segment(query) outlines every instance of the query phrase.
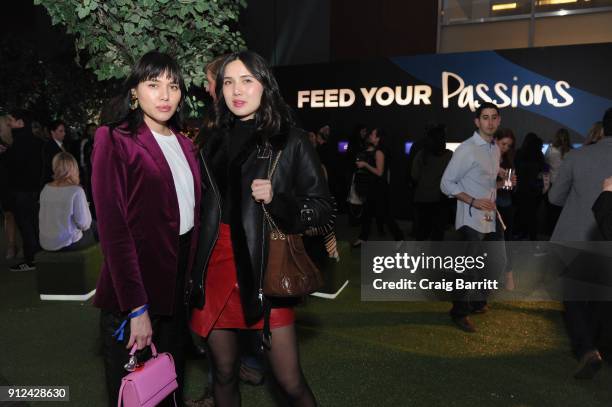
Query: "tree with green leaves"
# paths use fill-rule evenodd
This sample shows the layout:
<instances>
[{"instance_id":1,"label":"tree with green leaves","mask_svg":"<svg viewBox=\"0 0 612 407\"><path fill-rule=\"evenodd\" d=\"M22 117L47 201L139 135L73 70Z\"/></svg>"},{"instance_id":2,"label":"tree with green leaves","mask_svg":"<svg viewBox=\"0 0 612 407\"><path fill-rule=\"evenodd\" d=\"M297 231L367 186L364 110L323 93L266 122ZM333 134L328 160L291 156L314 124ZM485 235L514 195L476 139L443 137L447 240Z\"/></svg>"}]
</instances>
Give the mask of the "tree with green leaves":
<instances>
[{"instance_id":1,"label":"tree with green leaves","mask_svg":"<svg viewBox=\"0 0 612 407\"><path fill-rule=\"evenodd\" d=\"M169 53L175 57L182 68L187 85L203 86L206 80L204 68L215 56L244 48L245 43L240 33L236 28L241 8L246 7L246 0L41 0L34 0L35 4L43 5L47 10L54 25L59 23L65 25L68 33L74 35L78 61L81 50L87 54L85 67L92 69L99 80L122 79L128 75L131 67L140 56L153 49Z\"/></svg>"},{"instance_id":2,"label":"tree with green leaves","mask_svg":"<svg viewBox=\"0 0 612 407\"><path fill-rule=\"evenodd\" d=\"M13 108L24 108L30 110L38 121L46 121L60 118L73 125L83 125L95 119L101 108L103 101L111 96L116 87L116 81L99 81L92 71L84 69L73 63L66 63L66 59L62 56L52 59L41 57L29 39L8 36L0 41L0 106L0 110L7 111Z\"/></svg>"}]
</instances>

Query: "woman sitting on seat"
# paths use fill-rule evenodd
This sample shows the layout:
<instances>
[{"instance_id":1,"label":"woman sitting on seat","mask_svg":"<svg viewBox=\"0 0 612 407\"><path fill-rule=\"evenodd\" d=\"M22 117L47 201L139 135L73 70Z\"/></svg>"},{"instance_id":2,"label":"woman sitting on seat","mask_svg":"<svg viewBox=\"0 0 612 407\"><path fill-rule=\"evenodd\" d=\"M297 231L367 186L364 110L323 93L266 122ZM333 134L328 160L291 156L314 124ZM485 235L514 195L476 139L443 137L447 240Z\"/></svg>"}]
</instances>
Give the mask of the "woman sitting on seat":
<instances>
[{"instance_id":1,"label":"woman sitting on seat","mask_svg":"<svg viewBox=\"0 0 612 407\"><path fill-rule=\"evenodd\" d=\"M52 161L53 181L45 185L40 196L39 222L40 226L40 244L43 249L49 251L70 251L79 250L91 246L96 242L92 228L92 219L84 190L80 185L78 164L72 155L64 151L55 155Z\"/></svg>"}]
</instances>

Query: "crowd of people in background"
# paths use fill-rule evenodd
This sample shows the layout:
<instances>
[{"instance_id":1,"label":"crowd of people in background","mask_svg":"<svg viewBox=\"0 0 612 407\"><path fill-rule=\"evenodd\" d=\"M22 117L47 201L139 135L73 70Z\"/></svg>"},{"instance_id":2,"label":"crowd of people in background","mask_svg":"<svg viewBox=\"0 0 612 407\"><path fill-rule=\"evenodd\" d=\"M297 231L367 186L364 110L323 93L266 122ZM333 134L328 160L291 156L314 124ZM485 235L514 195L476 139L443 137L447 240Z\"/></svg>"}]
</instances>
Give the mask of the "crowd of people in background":
<instances>
[{"instance_id":1,"label":"crowd of people in background","mask_svg":"<svg viewBox=\"0 0 612 407\"><path fill-rule=\"evenodd\" d=\"M427 127L424 135L413 142L407 158L407 174L391 174L391 161L399 159L397 153L391 152L385 142L385 132L383 128L357 125L344 152L339 152L330 135L332 131L329 124L308 133L310 141L316 149L328 177L330 189L348 214L350 223L361 227L356 240L352 242L353 247L358 247L369 238L370 224L374 218L380 236L384 236L387 229L389 240L401 240L407 237L417 240L438 241L455 238L448 235L448 226L454 223L454 209L457 202L440 191L440 182L442 175L454 153L447 146L448 142L445 125L434 124ZM555 183L560 166L567 154L573 150L576 143L572 143L568 129L560 128L551 137L546 149L543 138L534 132L529 132L520 138L508 127L501 126L495 131L494 138L501 153L501 169L510 170L521 180L514 189L497 190L496 205L504 219L506 240L549 240L563 207L551 203L547 198L549 189ZM596 122L584 139L583 146L594 144L603 139L602 122ZM409 202L393 203L394 196L390 189L393 175L395 186L399 185L408 192ZM400 208L395 214L398 218L412 221L409 229L403 230L397 227L394 215L395 208ZM338 180L349 185L338 185Z\"/></svg>"},{"instance_id":2,"label":"crowd of people in background","mask_svg":"<svg viewBox=\"0 0 612 407\"><path fill-rule=\"evenodd\" d=\"M410 235L416 240L444 240L445 232L453 221L454 201L440 192L439 184L442 174L453 154L446 146L446 131L444 125L433 125L428 128L424 137L413 145L408 159L409 167L404 186L410 190L412 229L403 231L399 228L393 216L391 201L389 160L393 158L384 146L385 132L383 128L370 128L360 125L349 143L346 153L349 169L343 168L338 164L338 153L330 138L331 128L327 125L308 135L318 154L331 190L350 193L348 197L335 195L341 203L349 199L348 212L361 229L356 240L352 242L354 248L369 239L371 224L374 219L379 234L383 234L386 226L392 240L401 240ZM61 120L54 120L43 126L24 110L16 110L0 117L1 150L0 165L3 170L0 176L2 204L7 244L6 259L15 259L21 250L25 261L14 266L22 270L34 268L33 255L40 247L38 239L38 204L43 187L53 180L52 160L60 152L69 152L77 162L80 175L80 182L95 219L91 195L91 155L96 125L91 123L81 128L69 127ZM495 136L499 146L506 145L509 150L502 156L503 168L512 168L521 181L515 190L499 192L496 202L507 227L505 239L522 240L546 239L551 235L563 208L553 204L547 198L548 191L555 182L562 161L573 148L568 130L563 128L557 131L545 153L542 152L543 139L531 131L523 137L521 145L517 147L517 138L509 128L499 128ZM602 122L596 122L585 137L584 146L594 144L603 138ZM341 173L348 171L351 182L347 190L337 186ZM23 247L17 247L17 230L23 235ZM25 205L16 205L16 200Z\"/></svg>"},{"instance_id":3,"label":"crowd of people in background","mask_svg":"<svg viewBox=\"0 0 612 407\"><path fill-rule=\"evenodd\" d=\"M408 187L412 189L413 217L412 237L416 240L440 241L446 239L472 241L507 241L516 240L589 241L605 239L608 226L603 220L598 226L593 211L603 212L604 200L609 211L609 194L601 197L596 209L593 205L601 192L612 190L612 167L610 163L612 135L612 108L605 113L602 122L595 123L587 135L583 146L575 149L571 142L569 130L562 128L555 133L548 148L543 152L544 141L532 131L524 136L521 145L517 149L517 138L510 128L500 126L501 116L499 109L491 103L481 103L474 120L476 131L453 152L446 149L445 126L433 126L428 129L424 138L414 143L411 152ZM358 247L367 239L372 217L377 217L380 225L387 224L394 240L403 240L403 234L391 218L388 193L389 173L384 150L381 146L381 128L368 129L360 126L349 146L349 166L354 165L350 188L347 197L351 215L361 219L361 232L352 247ZM601 366L602 359L596 345L603 326L609 324L609 303L594 301L576 301L569 298L564 302L566 323L573 351L579 363L573 376L578 379L591 379ZM469 315L488 312L487 292L455 291L450 316L457 327L466 332L477 331ZM505 289L515 289L510 251L505 249L493 256L500 260L491 277L502 279ZM448 224L453 215L452 205L456 205L455 235L449 235ZM585 270L588 275L606 273L602 270ZM600 220L605 215L597 214Z\"/></svg>"},{"instance_id":4,"label":"crowd of people in background","mask_svg":"<svg viewBox=\"0 0 612 407\"><path fill-rule=\"evenodd\" d=\"M36 270L34 256L42 248L49 250L67 250L83 238L88 242L94 241L94 232L90 228L93 208L90 208L91 194L89 178L91 173L90 156L93 144L89 130L93 125L68 130L63 120L54 120L44 124L32 117L30 112L22 109L15 109L0 117L0 191L7 246L5 255L8 260L16 260L21 252L24 261L11 265L11 271L21 271ZM18 246L17 232L21 237L21 247ZM79 247L86 244L82 240ZM70 131L71 137L66 136Z\"/></svg>"}]
</instances>

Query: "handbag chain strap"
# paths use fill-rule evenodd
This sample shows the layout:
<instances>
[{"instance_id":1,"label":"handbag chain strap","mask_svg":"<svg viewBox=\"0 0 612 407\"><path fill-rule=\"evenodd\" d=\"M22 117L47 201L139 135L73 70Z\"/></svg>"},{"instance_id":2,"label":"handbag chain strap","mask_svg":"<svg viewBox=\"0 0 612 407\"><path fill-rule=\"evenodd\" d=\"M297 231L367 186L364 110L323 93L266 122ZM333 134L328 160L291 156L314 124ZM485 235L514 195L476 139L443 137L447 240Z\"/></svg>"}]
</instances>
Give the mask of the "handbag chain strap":
<instances>
[{"instance_id":1,"label":"handbag chain strap","mask_svg":"<svg viewBox=\"0 0 612 407\"><path fill-rule=\"evenodd\" d=\"M266 209L264 204L262 201L261 205L265 216L272 229L271 238L275 240L277 239L284 240L286 237L284 233L280 231L276 224L269 213ZM270 182L278 164L282 151L283 150L279 150L271 166L268 170L268 178Z\"/></svg>"}]
</instances>

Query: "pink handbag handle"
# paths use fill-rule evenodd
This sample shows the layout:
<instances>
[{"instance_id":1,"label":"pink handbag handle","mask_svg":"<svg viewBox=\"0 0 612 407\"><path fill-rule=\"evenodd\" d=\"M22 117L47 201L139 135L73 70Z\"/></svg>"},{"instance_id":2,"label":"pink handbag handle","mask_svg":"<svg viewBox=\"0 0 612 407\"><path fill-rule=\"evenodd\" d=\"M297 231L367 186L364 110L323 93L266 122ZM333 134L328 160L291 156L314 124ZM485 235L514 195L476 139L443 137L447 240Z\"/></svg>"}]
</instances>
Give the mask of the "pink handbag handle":
<instances>
[{"instance_id":1,"label":"pink handbag handle","mask_svg":"<svg viewBox=\"0 0 612 407\"><path fill-rule=\"evenodd\" d=\"M150 346L151 347L152 355L153 357L157 357L158 353L156 348L153 342L152 342ZM131 356L133 356L135 353L137 349L137 343L134 343L134 344L129 354Z\"/></svg>"}]
</instances>

